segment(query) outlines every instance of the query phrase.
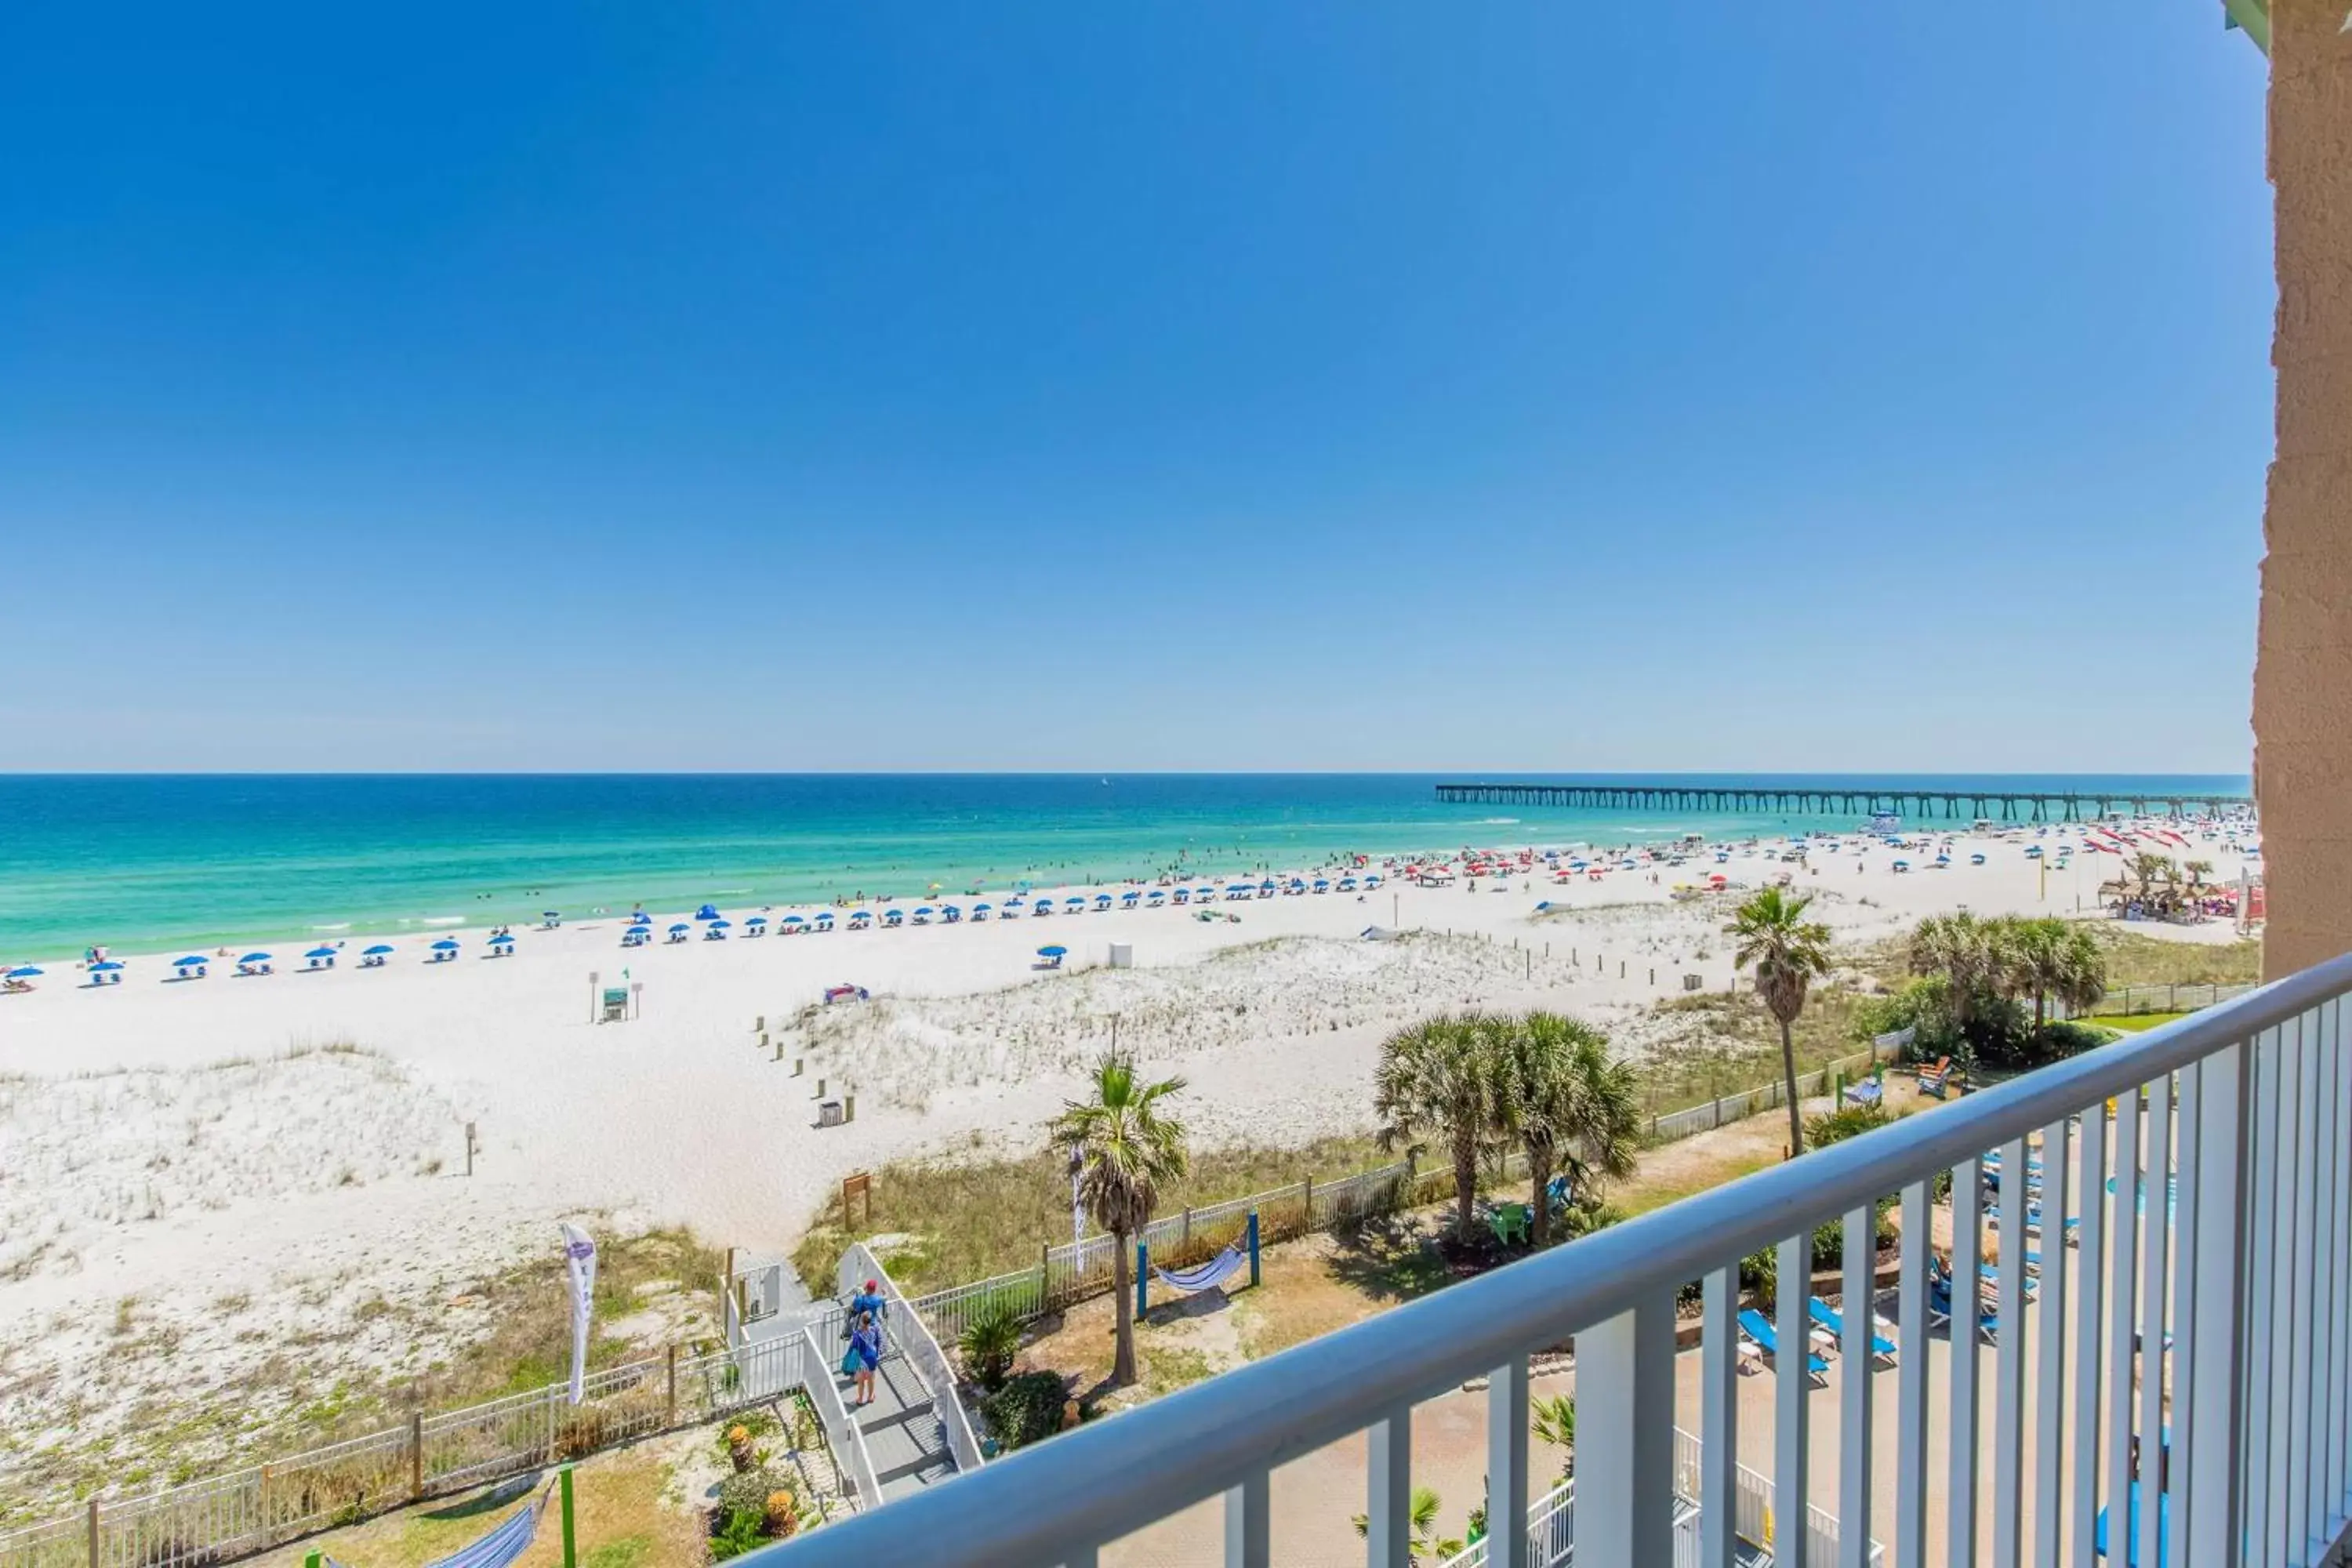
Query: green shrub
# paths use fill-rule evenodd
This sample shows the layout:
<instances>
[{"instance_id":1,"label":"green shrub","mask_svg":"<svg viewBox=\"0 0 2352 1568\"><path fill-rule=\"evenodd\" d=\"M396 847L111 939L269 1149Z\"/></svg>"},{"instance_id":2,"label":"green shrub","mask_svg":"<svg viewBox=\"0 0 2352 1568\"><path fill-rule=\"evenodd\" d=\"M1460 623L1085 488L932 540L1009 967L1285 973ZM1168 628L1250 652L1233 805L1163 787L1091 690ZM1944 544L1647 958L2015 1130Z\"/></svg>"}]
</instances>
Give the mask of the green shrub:
<instances>
[{"instance_id":1,"label":"green shrub","mask_svg":"<svg viewBox=\"0 0 2352 1568\"><path fill-rule=\"evenodd\" d=\"M759 1549L768 1543L763 1507L721 1510L709 1544L712 1562L724 1562Z\"/></svg>"},{"instance_id":2,"label":"green shrub","mask_svg":"<svg viewBox=\"0 0 2352 1568\"><path fill-rule=\"evenodd\" d=\"M1064 1377L1052 1372L1034 1371L1011 1377L999 1388L983 1395L980 1409L1002 1447L1011 1451L1059 1432L1067 1394Z\"/></svg>"},{"instance_id":3,"label":"green shrub","mask_svg":"<svg viewBox=\"0 0 2352 1568\"><path fill-rule=\"evenodd\" d=\"M1816 1149L1844 1141L1890 1124L1895 1118L1881 1105L1848 1104L1808 1119L1803 1125L1806 1148Z\"/></svg>"},{"instance_id":4,"label":"green shrub","mask_svg":"<svg viewBox=\"0 0 2352 1568\"><path fill-rule=\"evenodd\" d=\"M2046 1060L2061 1060L2109 1043L2118 1037L2116 1032L2094 1025L2073 1021L2059 1021L2047 1026L2042 1041Z\"/></svg>"},{"instance_id":5,"label":"green shrub","mask_svg":"<svg viewBox=\"0 0 2352 1568\"><path fill-rule=\"evenodd\" d=\"M959 1340L959 1350L966 1373L983 1390L994 1391L1003 1385L1022 1344L1022 1331L1018 1320L1001 1310L992 1309L970 1321Z\"/></svg>"},{"instance_id":6,"label":"green shrub","mask_svg":"<svg viewBox=\"0 0 2352 1568\"><path fill-rule=\"evenodd\" d=\"M768 1498L776 1491L792 1489L791 1478L772 1468L762 1468L729 1476L720 1485L715 1503L715 1516L723 1523L731 1514L747 1510L758 1521L763 1521Z\"/></svg>"}]
</instances>

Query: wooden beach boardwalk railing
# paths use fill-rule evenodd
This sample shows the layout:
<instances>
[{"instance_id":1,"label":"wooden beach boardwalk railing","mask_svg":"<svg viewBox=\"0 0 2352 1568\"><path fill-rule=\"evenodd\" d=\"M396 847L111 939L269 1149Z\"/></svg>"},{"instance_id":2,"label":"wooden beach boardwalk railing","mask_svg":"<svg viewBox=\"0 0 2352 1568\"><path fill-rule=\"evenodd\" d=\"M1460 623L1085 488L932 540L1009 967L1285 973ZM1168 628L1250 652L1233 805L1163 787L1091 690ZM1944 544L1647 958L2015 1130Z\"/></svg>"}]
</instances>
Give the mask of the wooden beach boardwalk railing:
<instances>
[{"instance_id":1,"label":"wooden beach boardwalk railing","mask_svg":"<svg viewBox=\"0 0 2352 1568\"><path fill-rule=\"evenodd\" d=\"M1706 784L1690 782L1627 780L1602 783L1513 781L1441 783L1434 787L1440 802L1573 808L1723 812L1783 812L1796 815L1866 816L1879 814L1921 818L2043 822L2096 820L2121 812L2137 817L2160 814L2177 817L2252 812L2254 799L2249 795L2187 793L1947 790L1900 784Z\"/></svg>"}]
</instances>

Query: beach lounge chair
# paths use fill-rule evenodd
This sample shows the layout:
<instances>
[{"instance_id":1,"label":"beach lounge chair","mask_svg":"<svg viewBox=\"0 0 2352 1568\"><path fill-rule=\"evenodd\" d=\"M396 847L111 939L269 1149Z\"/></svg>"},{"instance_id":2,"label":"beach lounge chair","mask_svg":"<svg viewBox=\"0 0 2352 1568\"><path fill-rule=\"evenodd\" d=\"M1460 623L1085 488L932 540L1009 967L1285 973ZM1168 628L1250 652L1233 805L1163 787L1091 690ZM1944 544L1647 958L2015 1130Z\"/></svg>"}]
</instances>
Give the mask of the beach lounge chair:
<instances>
[{"instance_id":1,"label":"beach lounge chair","mask_svg":"<svg viewBox=\"0 0 2352 1568\"><path fill-rule=\"evenodd\" d=\"M1931 1323L1950 1323L1954 1311L1954 1300L1948 1267L1939 1258L1932 1258L1929 1270L1929 1315ZM1979 1295L1978 1313L1978 1331L1988 1342L1998 1342L1999 1316L1993 1308L1984 1305Z\"/></svg>"},{"instance_id":2,"label":"beach lounge chair","mask_svg":"<svg viewBox=\"0 0 2352 1568\"><path fill-rule=\"evenodd\" d=\"M1809 1298L1809 1315L1813 1321L1825 1329L1842 1342L1844 1335L1842 1314L1819 1297ZM1874 1323L1871 1340L1871 1352L1874 1356L1892 1363L1896 1352L1895 1342L1878 1332Z\"/></svg>"},{"instance_id":3,"label":"beach lounge chair","mask_svg":"<svg viewBox=\"0 0 2352 1568\"><path fill-rule=\"evenodd\" d=\"M1948 1098L1953 1088L1960 1082L1962 1076L1952 1065L1948 1057L1940 1058L1933 1067L1921 1068L1917 1074L1916 1086L1918 1092L1939 1099Z\"/></svg>"},{"instance_id":4,"label":"beach lounge chair","mask_svg":"<svg viewBox=\"0 0 2352 1568\"><path fill-rule=\"evenodd\" d=\"M1883 1102L1883 1084L1875 1078L1862 1080L1846 1088L1843 1095L1846 1102L1857 1106L1877 1106Z\"/></svg>"},{"instance_id":5,"label":"beach lounge chair","mask_svg":"<svg viewBox=\"0 0 2352 1568\"><path fill-rule=\"evenodd\" d=\"M1777 1332L1769 1320L1755 1309L1744 1309L1738 1315L1738 1325L1744 1339L1756 1346L1763 1360L1777 1368L1779 1354ZM1811 1377L1825 1379L1829 1369L1825 1358L1807 1351L1806 1370Z\"/></svg>"}]
</instances>

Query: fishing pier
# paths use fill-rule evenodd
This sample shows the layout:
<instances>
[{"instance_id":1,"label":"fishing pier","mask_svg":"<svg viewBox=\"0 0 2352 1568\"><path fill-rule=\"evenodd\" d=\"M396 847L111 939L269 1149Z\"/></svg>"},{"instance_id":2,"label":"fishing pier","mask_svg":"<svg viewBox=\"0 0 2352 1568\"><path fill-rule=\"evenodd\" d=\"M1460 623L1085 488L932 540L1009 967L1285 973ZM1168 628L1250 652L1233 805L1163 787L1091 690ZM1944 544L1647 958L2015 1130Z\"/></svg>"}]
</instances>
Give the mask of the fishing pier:
<instances>
[{"instance_id":1,"label":"fishing pier","mask_svg":"<svg viewBox=\"0 0 2352 1568\"><path fill-rule=\"evenodd\" d=\"M1869 816L1881 814L1916 819L2077 822L2116 815L2189 816L2251 812L2255 803L2249 795L1931 789L1900 785L1709 785L1686 783L1630 781L1612 784L1509 782L1438 783L1436 798L1444 803L1576 808Z\"/></svg>"}]
</instances>

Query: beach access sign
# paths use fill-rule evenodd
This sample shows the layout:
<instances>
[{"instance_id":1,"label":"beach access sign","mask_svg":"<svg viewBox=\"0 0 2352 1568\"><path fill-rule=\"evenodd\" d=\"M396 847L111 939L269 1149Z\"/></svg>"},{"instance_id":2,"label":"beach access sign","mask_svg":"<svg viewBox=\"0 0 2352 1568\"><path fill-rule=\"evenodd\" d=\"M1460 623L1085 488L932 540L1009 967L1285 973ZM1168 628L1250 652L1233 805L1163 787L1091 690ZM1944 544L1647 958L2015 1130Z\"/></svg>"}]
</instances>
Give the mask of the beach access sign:
<instances>
[{"instance_id":1,"label":"beach access sign","mask_svg":"<svg viewBox=\"0 0 2352 1568\"><path fill-rule=\"evenodd\" d=\"M579 1227L564 1222L561 1227L564 1240L572 1300L572 1355L569 1392L570 1404L577 1405L583 1402L584 1369L593 1310L593 1295L596 1265L596 1249L592 1238Z\"/></svg>"}]
</instances>

